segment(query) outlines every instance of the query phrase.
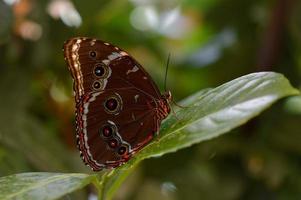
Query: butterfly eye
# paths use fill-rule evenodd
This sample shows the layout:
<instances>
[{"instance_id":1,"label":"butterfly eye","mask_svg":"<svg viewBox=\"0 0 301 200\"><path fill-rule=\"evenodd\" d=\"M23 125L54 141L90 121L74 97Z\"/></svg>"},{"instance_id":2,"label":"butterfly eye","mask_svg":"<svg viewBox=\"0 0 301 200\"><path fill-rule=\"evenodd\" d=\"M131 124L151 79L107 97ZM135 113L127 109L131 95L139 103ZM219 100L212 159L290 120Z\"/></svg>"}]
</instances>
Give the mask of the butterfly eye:
<instances>
[{"instance_id":1,"label":"butterfly eye","mask_svg":"<svg viewBox=\"0 0 301 200\"><path fill-rule=\"evenodd\" d=\"M90 50L89 55L91 58L95 58L97 54L95 51L91 51Z\"/></svg>"},{"instance_id":2,"label":"butterfly eye","mask_svg":"<svg viewBox=\"0 0 301 200\"><path fill-rule=\"evenodd\" d=\"M108 98L107 99L104 103L104 105L105 111L106 111L110 114L118 114L118 113L122 108L122 100L120 96L116 92L115 95L112 96Z\"/></svg>"},{"instance_id":3,"label":"butterfly eye","mask_svg":"<svg viewBox=\"0 0 301 200\"><path fill-rule=\"evenodd\" d=\"M106 108L110 110L110 111L114 111L117 107L118 106L118 102L115 98L111 98L107 100L105 104Z\"/></svg>"},{"instance_id":4,"label":"butterfly eye","mask_svg":"<svg viewBox=\"0 0 301 200\"><path fill-rule=\"evenodd\" d=\"M118 130L115 124L111 121L107 121L99 130L99 132L100 136L104 138L105 140L109 140L112 136L116 136L115 135L118 131Z\"/></svg>"},{"instance_id":5,"label":"butterfly eye","mask_svg":"<svg viewBox=\"0 0 301 200\"><path fill-rule=\"evenodd\" d=\"M117 151L118 155L122 156L123 155L128 151L128 148L126 146L122 145L123 146L119 147Z\"/></svg>"},{"instance_id":6,"label":"butterfly eye","mask_svg":"<svg viewBox=\"0 0 301 200\"><path fill-rule=\"evenodd\" d=\"M116 139L112 139L108 141L108 143L109 147L114 149L115 148L118 146L118 141Z\"/></svg>"},{"instance_id":7,"label":"butterfly eye","mask_svg":"<svg viewBox=\"0 0 301 200\"><path fill-rule=\"evenodd\" d=\"M105 79L109 77L110 75L110 68L106 65L102 63L96 63L94 67L94 72L93 72L96 77L99 78Z\"/></svg>"},{"instance_id":8,"label":"butterfly eye","mask_svg":"<svg viewBox=\"0 0 301 200\"><path fill-rule=\"evenodd\" d=\"M103 89L103 85L102 81L98 80L94 82L92 86L94 90L98 90Z\"/></svg>"},{"instance_id":9,"label":"butterfly eye","mask_svg":"<svg viewBox=\"0 0 301 200\"><path fill-rule=\"evenodd\" d=\"M103 76L105 73L105 69L103 65L104 64L99 63L97 65L96 63L94 70L94 74L99 77Z\"/></svg>"},{"instance_id":10,"label":"butterfly eye","mask_svg":"<svg viewBox=\"0 0 301 200\"><path fill-rule=\"evenodd\" d=\"M112 136L113 132L113 128L109 125L105 125L102 129L102 135L107 138Z\"/></svg>"}]
</instances>

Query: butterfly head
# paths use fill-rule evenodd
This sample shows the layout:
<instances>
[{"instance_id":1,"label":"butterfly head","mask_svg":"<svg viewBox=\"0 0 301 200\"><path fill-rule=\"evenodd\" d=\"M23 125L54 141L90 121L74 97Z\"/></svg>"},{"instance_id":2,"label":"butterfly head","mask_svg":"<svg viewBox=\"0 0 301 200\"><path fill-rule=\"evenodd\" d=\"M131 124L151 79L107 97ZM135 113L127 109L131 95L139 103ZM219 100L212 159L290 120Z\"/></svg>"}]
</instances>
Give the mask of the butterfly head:
<instances>
[{"instance_id":1,"label":"butterfly head","mask_svg":"<svg viewBox=\"0 0 301 200\"><path fill-rule=\"evenodd\" d=\"M171 110L170 109L170 103L172 100L172 95L170 91L167 91L161 95L161 99L160 108L162 115L162 117L163 119L167 117Z\"/></svg>"},{"instance_id":2,"label":"butterfly head","mask_svg":"<svg viewBox=\"0 0 301 200\"><path fill-rule=\"evenodd\" d=\"M172 100L172 95L170 91L167 91L162 94L162 98L166 100L167 103L170 103Z\"/></svg>"}]
</instances>

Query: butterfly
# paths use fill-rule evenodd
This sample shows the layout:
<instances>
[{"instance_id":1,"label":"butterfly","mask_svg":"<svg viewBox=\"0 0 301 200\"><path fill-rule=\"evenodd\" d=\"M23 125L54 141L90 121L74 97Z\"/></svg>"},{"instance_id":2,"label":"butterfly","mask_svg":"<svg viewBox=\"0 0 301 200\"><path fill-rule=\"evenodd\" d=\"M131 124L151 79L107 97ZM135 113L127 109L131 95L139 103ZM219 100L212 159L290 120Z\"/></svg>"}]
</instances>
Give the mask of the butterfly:
<instances>
[{"instance_id":1,"label":"butterfly","mask_svg":"<svg viewBox=\"0 0 301 200\"><path fill-rule=\"evenodd\" d=\"M158 88L151 77L139 63L129 54L118 47L108 43L93 38L83 37L70 38L65 42L63 47L64 55L68 68L73 78L73 84L76 107L76 128L77 146L80 152L82 159L86 165L90 166L93 171L118 167L128 161L136 152L140 150L150 142L158 132L160 127L161 121L169 115L170 111L170 104L172 97L170 91L161 94Z\"/></svg>"}]
</instances>

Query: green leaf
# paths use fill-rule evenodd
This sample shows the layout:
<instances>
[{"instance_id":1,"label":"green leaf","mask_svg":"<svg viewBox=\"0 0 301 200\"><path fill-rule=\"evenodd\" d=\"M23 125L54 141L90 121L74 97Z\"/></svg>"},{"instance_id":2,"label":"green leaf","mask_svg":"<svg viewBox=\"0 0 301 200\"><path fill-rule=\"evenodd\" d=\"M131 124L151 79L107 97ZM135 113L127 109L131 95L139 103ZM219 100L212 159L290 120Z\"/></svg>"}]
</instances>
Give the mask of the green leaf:
<instances>
[{"instance_id":1,"label":"green leaf","mask_svg":"<svg viewBox=\"0 0 301 200\"><path fill-rule=\"evenodd\" d=\"M247 75L239 78L213 89L207 89L199 92L186 99L181 102L186 108L180 109L176 112L176 116L172 113L162 124L160 134L148 145L139 152L128 162L117 169L104 171L99 180L94 175L76 174L36 173L30 173L20 174L4 177L0 179L0 199L56 199L85 186L90 183L94 183L99 193L98 195L100 199L111 199L118 188L139 162L147 158L160 156L221 135L246 122L257 115L273 103L281 98L286 96L299 94L298 90L294 89L283 75L271 72L262 72Z\"/></svg>"},{"instance_id":2,"label":"green leaf","mask_svg":"<svg viewBox=\"0 0 301 200\"><path fill-rule=\"evenodd\" d=\"M0 178L0 200L20 199L43 200L56 199L81 188L82 188L92 182L96 181L96 175L78 174L45 173L38 173L24 173L12 175Z\"/></svg>"},{"instance_id":3,"label":"green leaf","mask_svg":"<svg viewBox=\"0 0 301 200\"><path fill-rule=\"evenodd\" d=\"M179 103L187 107L176 112L176 117L172 113L162 124L159 136L155 139L138 153L126 164L114 170L103 175L102 190L102 195L103 199L111 199L119 186L137 163L147 158L161 156L167 153L174 152L178 150L192 145L221 135L243 124L260 113L282 97L299 94L298 90L294 89L283 75L272 72L261 72L247 75L236 79L213 89L207 89L191 96Z\"/></svg>"}]
</instances>

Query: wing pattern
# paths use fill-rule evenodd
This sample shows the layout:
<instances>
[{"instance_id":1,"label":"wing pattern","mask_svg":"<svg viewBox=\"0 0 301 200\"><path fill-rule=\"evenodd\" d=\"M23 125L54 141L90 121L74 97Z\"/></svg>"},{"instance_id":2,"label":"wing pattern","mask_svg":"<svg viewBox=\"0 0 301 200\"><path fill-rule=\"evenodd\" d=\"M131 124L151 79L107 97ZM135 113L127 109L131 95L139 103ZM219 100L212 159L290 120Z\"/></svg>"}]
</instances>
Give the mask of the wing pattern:
<instances>
[{"instance_id":1,"label":"wing pattern","mask_svg":"<svg viewBox=\"0 0 301 200\"><path fill-rule=\"evenodd\" d=\"M70 72L74 80L74 87L76 106L76 127L78 147L82 156L83 161L95 171L105 168L111 168L116 167L127 161L133 154L147 144L158 130L162 119L168 115L169 111L168 102L163 98L158 89L149 75L138 62L133 59L129 54L117 47L105 42L91 38L72 38L64 43L64 55ZM159 113L163 113L162 117Z\"/></svg>"}]
</instances>

